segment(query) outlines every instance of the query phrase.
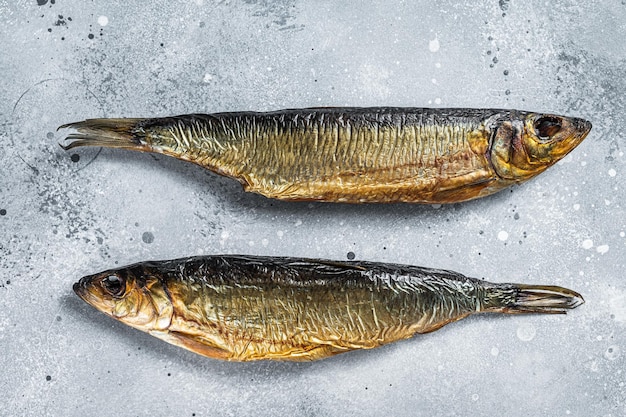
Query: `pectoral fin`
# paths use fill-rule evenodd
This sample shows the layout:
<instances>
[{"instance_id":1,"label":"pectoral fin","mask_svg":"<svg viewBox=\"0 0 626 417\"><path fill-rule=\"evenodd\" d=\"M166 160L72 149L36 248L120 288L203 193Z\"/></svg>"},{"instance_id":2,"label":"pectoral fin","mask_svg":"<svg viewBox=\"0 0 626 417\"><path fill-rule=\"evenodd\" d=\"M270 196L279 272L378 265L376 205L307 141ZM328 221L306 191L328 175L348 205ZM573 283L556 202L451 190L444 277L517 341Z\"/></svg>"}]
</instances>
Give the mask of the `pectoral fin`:
<instances>
[{"instance_id":1,"label":"pectoral fin","mask_svg":"<svg viewBox=\"0 0 626 417\"><path fill-rule=\"evenodd\" d=\"M172 344L186 349L198 354L215 359L227 360L231 360L231 353L219 347L213 345L201 338L174 331L151 331L150 334L160 339Z\"/></svg>"}]
</instances>

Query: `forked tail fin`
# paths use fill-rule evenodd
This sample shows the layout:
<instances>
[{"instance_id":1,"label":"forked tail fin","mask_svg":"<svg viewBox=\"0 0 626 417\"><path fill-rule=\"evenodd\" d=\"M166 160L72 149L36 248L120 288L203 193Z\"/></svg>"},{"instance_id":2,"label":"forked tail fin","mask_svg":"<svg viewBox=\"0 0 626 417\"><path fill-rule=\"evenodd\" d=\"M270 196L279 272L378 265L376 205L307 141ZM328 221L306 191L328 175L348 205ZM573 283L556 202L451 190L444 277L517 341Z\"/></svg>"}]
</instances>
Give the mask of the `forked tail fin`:
<instances>
[{"instance_id":1,"label":"forked tail fin","mask_svg":"<svg viewBox=\"0 0 626 417\"><path fill-rule=\"evenodd\" d=\"M576 308L584 303L583 297L578 293L572 290L558 286L536 285L512 284L501 284L487 289L486 302L482 311L489 312L496 312L512 314L525 313L564 314L569 310Z\"/></svg>"},{"instance_id":2,"label":"forked tail fin","mask_svg":"<svg viewBox=\"0 0 626 417\"><path fill-rule=\"evenodd\" d=\"M142 128L138 125L147 119L120 118L115 119L89 119L84 121L66 124L59 127L58 129L73 129L74 131L65 137L66 144L59 144L65 151L76 147L85 146L101 146L115 148L123 148L128 149L141 150L146 148L146 143L143 139L145 135Z\"/></svg>"}]
</instances>

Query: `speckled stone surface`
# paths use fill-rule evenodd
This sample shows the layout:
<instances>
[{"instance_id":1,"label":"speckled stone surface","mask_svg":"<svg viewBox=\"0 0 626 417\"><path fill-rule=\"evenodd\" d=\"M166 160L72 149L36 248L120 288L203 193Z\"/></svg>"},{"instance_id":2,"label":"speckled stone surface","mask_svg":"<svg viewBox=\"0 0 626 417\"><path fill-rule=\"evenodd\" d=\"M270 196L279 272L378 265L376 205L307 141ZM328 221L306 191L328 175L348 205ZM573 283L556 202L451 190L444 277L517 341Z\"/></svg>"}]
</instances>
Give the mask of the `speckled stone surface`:
<instances>
[{"instance_id":1,"label":"speckled stone surface","mask_svg":"<svg viewBox=\"0 0 626 417\"><path fill-rule=\"evenodd\" d=\"M0 0L0 343L0 415L197 416L281 415L394 416L622 416L626 414L626 240L624 132L626 128L626 1L399 1L375 2L236 0L217 1L89 2L74 0ZM388 205L342 205L277 202L243 192L237 183L168 157L114 150L82 149L63 152L57 126L86 118L160 116L187 113L323 106L406 106L515 108L584 117L595 125L587 139L563 161L530 182L482 200L448 206ZM83 275L138 261L220 253L298 256L395 262L450 269L488 280L562 285L583 293L587 303L565 316L475 316L432 333L370 351L353 352L314 363L226 363L197 356L118 323L92 309L72 293L71 285Z\"/></svg>"}]
</instances>

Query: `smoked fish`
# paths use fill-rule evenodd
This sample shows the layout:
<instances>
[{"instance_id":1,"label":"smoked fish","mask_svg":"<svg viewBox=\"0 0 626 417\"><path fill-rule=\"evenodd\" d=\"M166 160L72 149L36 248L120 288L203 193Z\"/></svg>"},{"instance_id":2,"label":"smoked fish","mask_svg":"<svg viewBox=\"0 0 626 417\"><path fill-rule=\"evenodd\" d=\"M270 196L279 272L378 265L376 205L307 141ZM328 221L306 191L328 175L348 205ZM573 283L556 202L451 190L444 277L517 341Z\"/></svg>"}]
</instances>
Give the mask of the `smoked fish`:
<instances>
[{"instance_id":1,"label":"smoked fish","mask_svg":"<svg viewBox=\"0 0 626 417\"><path fill-rule=\"evenodd\" d=\"M344 262L292 258L224 255L186 258L176 260L140 263L84 277L72 287L77 295L100 311L124 323L170 343L208 357L232 361L248 361L266 359L303 361L319 359L356 349L369 349L410 337L417 333L427 333L474 313L563 313L584 303L582 296L571 290L557 286L492 283L467 277L456 272L403 265L356 261Z\"/></svg>"},{"instance_id":2,"label":"smoked fish","mask_svg":"<svg viewBox=\"0 0 626 417\"><path fill-rule=\"evenodd\" d=\"M286 109L272 112L239 112L183 115L163 118L129 119L92 119L60 126L75 130L66 136L65 150L81 146L103 146L164 154L195 163L214 172L238 180L245 190L281 200L307 200L356 203L371 202L455 203L490 195L513 184L521 183L539 174L565 156L585 138L592 124L584 119L514 110L452 108L446 109L380 107L376 108L331 108Z\"/></svg>"}]
</instances>

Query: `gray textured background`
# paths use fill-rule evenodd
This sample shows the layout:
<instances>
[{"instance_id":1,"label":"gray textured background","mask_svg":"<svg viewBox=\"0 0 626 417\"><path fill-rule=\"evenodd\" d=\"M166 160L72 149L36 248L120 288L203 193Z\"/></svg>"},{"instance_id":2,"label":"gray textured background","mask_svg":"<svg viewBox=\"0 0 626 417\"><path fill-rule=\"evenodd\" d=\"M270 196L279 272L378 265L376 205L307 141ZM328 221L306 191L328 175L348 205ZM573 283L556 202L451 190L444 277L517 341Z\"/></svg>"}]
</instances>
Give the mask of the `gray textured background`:
<instances>
[{"instance_id":1,"label":"gray textured background","mask_svg":"<svg viewBox=\"0 0 626 417\"><path fill-rule=\"evenodd\" d=\"M626 125L626 6L624 1L395 1L376 2L236 0L154 1L0 0L0 415L203 416L258 415L624 416L626 412L626 310L624 176L626 170L622 144ZM237 183L167 157L113 150L82 149L66 153L58 147L57 125L87 118L158 116L195 112L278 109L321 105L499 107L553 112L588 118L595 125L590 135L572 154L540 177L489 198L452 206L299 204L276 202L242 192ZM567 316L476 316L429 334L371 351L349 353L315 363L225 363L200 357L117 323L92 309L73 294L70 285L83 275L131 262L204 254L237 253L317 257L343 260L351 250L360 260L387 261L450 269L489 280L562 285L580 291L588 302Z\"/></svg>"}]
</instances>

